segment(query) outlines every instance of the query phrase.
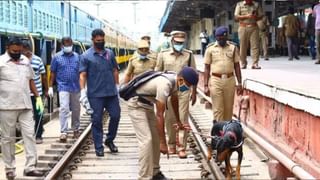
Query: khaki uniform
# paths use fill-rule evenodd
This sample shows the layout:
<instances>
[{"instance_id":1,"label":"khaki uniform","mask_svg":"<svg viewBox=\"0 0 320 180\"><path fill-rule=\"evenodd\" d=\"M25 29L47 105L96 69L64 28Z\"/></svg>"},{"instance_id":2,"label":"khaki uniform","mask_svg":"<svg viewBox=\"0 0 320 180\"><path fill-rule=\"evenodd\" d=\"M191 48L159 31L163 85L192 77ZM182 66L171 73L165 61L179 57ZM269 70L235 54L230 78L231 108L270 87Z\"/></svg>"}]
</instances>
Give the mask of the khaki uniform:
<instances>
[{"instance_id":1,"label":"khaki uniform","mask_svg":"<svg viewBox=\"0 0 320 180\"><path fill-rule=\"evenodd\" d=\"M217 42L208 46L205 55L205 64L210 65L210 76L208 85L213 104L213 114L214 120L221 121L226 121L232 119L235 88L236 83L234 73L234 64L239 62L240 58L238 49L235 45L228 41L226 46L224 47L219 46Z\"/></svg>"},{"instance_id":2,"label":"khaki uniform","mask_svg":"<svg viewBox=\"0 0 320 180\"><path fill-rule=\"evenodd\" d=\"M153 105L144 104L138 100L138 97L134 97L128 100L128 105L129 115L132 121L138 141L139 149L139 179L150 179L160 171L160 167L159 163L160 159L160 144L159 135L157 127L157 121ZM167 102L168 96L174 92L177 88L175 84L176 74L172 74L165 77L159 76L147 82L136 90L137 94L145 94L150 95L144 98L153 103L157 100L164 103Z\"/></svg>"},{"instance_id":3,"label":"khaki uniform","mask_svg":"<svg viewBox=\"0 0 320 180\"><path fill-rule=\"evenodd\" d=\"M147 59L143 60L140 60L139 55L133 57L129 59L128 67L127 67L126 71L126 75L134 77L148 70L154 70L154 67L155 69L157 58L156 60L156 55L151 53L147 55Z\"/></svg>"},{"instance_id":4,"label":"khaki uniform","mask_svg":"<svg viewBox=\"0 0 320 180\"><path fill-rule=\"evenodd\" d=\"M30 95L30 89L29 82L34 78L34 73L29 60L25 56L21 56L19 64L16 64L11 61L11 57L6 53L0 56L0 127L2 135L1 142L1 149L3 161L5 165L5 172L15 171L15 147L16 125L18 121L20 123L26 156L25 171L28 172L34 170L37 160L34 132L34 123L32 111L32 105Z\"/></svg>"},{"instance_id":5,"label":"khaki uniform","mask_svg":"<svg viewBox=\"0 0 320 180\"><path fill-rule=\"evenodd\" d=\"M259 58L259 30L256 23L257 23L256 20L252 19L244 19L246 20L241 20L240 19L238 32L240 41L240 57L242 65L247 65L247 50L249 43L250 45L251 51L250 53L253 60L253 64L258 64ZM258 17L264 16L263 15L262 9L258 2L253 1L253 5L249 5L245 4L245 1L239 1L236 6L234 15L236 16L243 15L249 15L256 14L257 18Z\"/></svg>"},{"instance_id":6,"label":"khaki uniform","mask_svg":"<svg viewBox=\"0 0 320 180\"><path fill-rule=\"evenodd\" d=\"M262 48L263 52L263 56L266 60L268 57L268 40L269 28L270 24L267 16L264 16L262 19L257 22L257 24L259 28L259 34L260 46L261 44L260 48Z\"/></svg>"},{"instance_id":7,"label":"khaki uniform","mask_svg":"<svg viewBox=\"0 0 320 180\"><path fill-rule=\"evenodd\" d=\"M195 62L194 57L191 51L183 49L179 56L175 56L172 48L159 52L157 63L155 70L158 71L172 71L177 72L181 71L184 66L188 66L188 62L191 55L190 63L190 67L196 69L196 65ZM169 102L168 108L165 115L166 126L166 130L168 135L168 144L169 148L176 148L176 130L172 126L176 123L176 119L172 107ZM189 104L190 90L183 92L178 91L179 105L179 111L180 119L181 123L187 123L188 116L189 110ZM179 142L180 146L178 147L178 151L182 150L186 148L186 144L187 134L185 131L179 131ZM167 101L170 102L170 99Z\"/></svg>"}]
</instances>

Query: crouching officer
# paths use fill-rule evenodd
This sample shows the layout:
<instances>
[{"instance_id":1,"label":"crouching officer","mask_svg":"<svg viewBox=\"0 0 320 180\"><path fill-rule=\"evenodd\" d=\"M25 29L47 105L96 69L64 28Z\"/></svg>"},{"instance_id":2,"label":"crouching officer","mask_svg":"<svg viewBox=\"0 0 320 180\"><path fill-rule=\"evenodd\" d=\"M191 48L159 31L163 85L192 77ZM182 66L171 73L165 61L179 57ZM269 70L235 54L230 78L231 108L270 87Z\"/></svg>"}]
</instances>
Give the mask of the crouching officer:
<instances>
[{"instance_id":1,"label":"crouching officer","mask_svg":"<svg viewBox=\"0 0 320 180\"><path fill-rule=\"evenodd\" d=\"M181 71L184 66L188 66L195 69L196 67L194 57L191 51L184 49L184 44L186 40L186 33L182 31L171 31L172 38L171 42L172 44L172 48L163 51L158 54L157 64L155 70L160 71L173 71L177 73ZM182 130L178 130L178 138L176 138L177 134L174 125L176 122L175 117L172 110L173 109L169 103L168 106L165 117L166 121L166 129L168 134L169 154L176 154L176 146L178 146L178 156L181 158L186 158L187 156L186 151L187 135L186 131ZM182 91L178 92L179 100L179 109L180 119L182 123L188 123L187 118L188 120L190 93L191 95L192 106L196 101L196 85L191 89L185 89ZM175 140L178 139L178 141Z\"/></svg>"},{"instance_id":2,"label":"crouching officer","mask_svg":"<svg viewBox=\"0 0 320 180\"><path fill-rule=\"evenodd\" d=\"M138 44L138 46L137 55L129 59L129 61L127 69L125 74L124 83L125 83L129 82L132 78L148 70L152 70L155 68L156 64L156 56L150 53L150 49L148 41L144 40L140 40Z\"/></svg>"},{"instance_id":3,"label":"crouching officer","mask_svg":"<svg viewBox=\"0 0 320 180\"><path fill-rule=\"evenodd\" d=\"M129 115L133 123L133 126L138 140L139 148L139 179L144 179L163 180L167 179L160 170L159 162L160 160L160 152L164 154L168 154L168 149L165 136L164 127L164 114L168 97L171 96L171 102L179 128L183 128L179 118L179 105L178 101L177 90L181 91L186 88L188 89L192 86L196 86L198 82L198 74L192 67L184 67L178 74L174 73L165 73L148 81L136 90L136 94L144 94L142 95L133 97L129 99L128 108L130 113ZM153 104L155 104L156 113L155 114Z\"/></svg>"},{"instance_id":4,"label":"crouching officer","mask_svg":"<svg viewBox=\"0 0 320 180\"><path fill-rule=\"evenodd\" d=\"M240 59L239 52L238 48L231 42L227 41L227 35L228 29L222 26L217 28L215 32L216 42L208 46L205 55L205 71L204 80L205 92L208 96L210 94L212 99L213 105L213 110L214 120L220 121L224 121L232 119L235 88L236 87L239 96L242 92L241 77L241 72L239 63ZM234 76L234 72L237 78L238 85L236 86L236 83Z\"/></svg>"}]
</instances>

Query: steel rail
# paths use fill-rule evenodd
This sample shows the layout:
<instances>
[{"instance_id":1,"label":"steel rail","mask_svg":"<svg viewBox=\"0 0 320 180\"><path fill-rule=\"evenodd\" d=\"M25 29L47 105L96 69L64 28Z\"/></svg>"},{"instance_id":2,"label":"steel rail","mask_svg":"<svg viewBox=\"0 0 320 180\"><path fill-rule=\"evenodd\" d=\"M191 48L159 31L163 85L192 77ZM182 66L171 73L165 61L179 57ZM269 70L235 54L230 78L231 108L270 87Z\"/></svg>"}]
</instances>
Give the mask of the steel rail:
<instances>
[{"instance_id":1,"label":"steel rail","mask_svg":"<svg viewBox=\"0 0 320 180\"><path fill-rule=\"evenodd\" d=\"M90 123L77 140L68 150L54 167L45 178L45 180L49 180L58 179L60 175L68 164L70 160L74 157L75 153L76 153L83 143L86 138L87 140L88 135L90 134L91 130L92 123Z\"/></svg>"}]
</instances>

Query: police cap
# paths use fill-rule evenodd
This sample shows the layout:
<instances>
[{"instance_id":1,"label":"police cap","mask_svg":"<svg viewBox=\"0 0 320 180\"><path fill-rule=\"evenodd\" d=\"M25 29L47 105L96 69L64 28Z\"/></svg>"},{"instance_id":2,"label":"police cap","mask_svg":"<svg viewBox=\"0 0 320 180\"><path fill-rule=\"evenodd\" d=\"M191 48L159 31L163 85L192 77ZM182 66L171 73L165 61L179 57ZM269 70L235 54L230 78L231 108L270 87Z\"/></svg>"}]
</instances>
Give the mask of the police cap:
<instances>
[{"instance_id":1,"label":"police cap","mask_svg":"<svg viewBox=\"0 0 320 180\"><path fill-rule=\"evenodd\" d=\"M144 40L140 40L138 43L138 49L143 48L149 48L149 44L148 41Z\"/></svg>"},{"instance_id":2,"label":"police cap","mask_svg":"<svg viewBox=\"0 0 320 180\"><path fill-rule=\"evenodd\" d=\"M180 72L179 71L179 76L183 77L185 81L186 81L192 85L197 85L199 78L199 76L195 69L194 69L191 67L185 66L185 68L184 66Z\"/></svg>"},{"instance_id":3,"label":"police cap","mask_svg":"<svg viewBox=\"0 0 320 180\"><path fill-rule=\"evenodd\" d=\"M173 31L170 33L174 41L179 42L185 42L186 37L186 33L182 31Z\"/></svg>"},{"instance_id":4,"label":"police cap","mask_svg":"<svg viewBox=\"0 0 320 180\"><path fill-rule=\"evenodd\" d=\"M224 26L222 26L218 27L215 31L215 36L226 36L228 31L228 28Z\"/></svg>"}]
</instances>

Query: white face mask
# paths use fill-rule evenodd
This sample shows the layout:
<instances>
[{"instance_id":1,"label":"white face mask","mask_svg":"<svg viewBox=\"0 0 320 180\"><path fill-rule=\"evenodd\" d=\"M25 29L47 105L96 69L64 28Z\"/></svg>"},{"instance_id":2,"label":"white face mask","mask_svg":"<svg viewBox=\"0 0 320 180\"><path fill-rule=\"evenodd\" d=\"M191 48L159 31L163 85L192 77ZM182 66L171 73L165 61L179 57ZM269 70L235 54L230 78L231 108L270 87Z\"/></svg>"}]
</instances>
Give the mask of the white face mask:
<instances>
[{"instance_id":1,"label":"white face mask","mask_svg":"<svg viewBox=\"0 0 320 180\"><path fill-rule=\"evenodd\" d=\"M71 46L64 46L63 48L63 52L66 53L71 53L73 48L72 44Z\"/></svg>"}]
</instances>

